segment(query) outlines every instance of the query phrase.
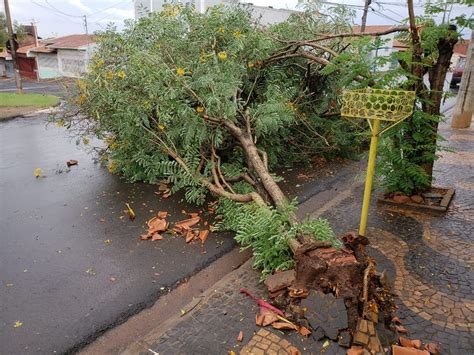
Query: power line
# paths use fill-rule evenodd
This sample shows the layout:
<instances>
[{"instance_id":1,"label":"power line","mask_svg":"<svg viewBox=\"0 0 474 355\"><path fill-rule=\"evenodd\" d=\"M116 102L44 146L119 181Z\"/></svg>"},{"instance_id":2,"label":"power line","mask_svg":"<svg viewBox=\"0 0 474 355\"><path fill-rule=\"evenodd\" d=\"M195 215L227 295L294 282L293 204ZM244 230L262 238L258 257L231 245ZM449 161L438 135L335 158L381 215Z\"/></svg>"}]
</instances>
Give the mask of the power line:
<instances>
[{"instance_id":1,"label":"power line","mask_svg":"<svg viewBox=\"0 0 474 355\"><path fill-rule=\"evenodd\" d=\"M56 11L57 12L69 17L79 18L83 18L83 16L74 15L68 14L57 8L51 4L50 4L48 0L45 0L46 4L48 4L50 8Z\"/></svg>"}]
</instances>

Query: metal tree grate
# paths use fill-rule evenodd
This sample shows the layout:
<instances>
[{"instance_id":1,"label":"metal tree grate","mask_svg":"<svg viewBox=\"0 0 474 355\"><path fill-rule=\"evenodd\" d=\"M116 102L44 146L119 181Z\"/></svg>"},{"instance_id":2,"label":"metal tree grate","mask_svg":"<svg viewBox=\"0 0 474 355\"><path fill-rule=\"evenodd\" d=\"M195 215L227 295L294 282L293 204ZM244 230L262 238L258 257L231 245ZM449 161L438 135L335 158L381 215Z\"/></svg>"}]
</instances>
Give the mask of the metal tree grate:
<instances>
[{"instance_id":1,"label":"metal tree grate","mask_svg":"<svg viewBox=\"0 0 474 355\"><path fill-rule=\"evenodd\" d=\"M415 91L396 90L376 89L369 88L366 89L343 91L341 115L347 117L370 119L375 119L394 122L400 121L412 115L415 96Z\"/></svg>"}]
</instances>

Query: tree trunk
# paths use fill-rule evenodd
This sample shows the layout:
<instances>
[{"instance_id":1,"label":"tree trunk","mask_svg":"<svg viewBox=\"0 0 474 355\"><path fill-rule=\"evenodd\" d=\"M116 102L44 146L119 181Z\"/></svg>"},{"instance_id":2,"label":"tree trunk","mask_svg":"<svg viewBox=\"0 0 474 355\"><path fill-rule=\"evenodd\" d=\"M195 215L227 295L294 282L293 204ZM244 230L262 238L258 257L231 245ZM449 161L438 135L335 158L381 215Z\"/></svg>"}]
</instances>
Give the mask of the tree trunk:
<instances>
[{"instance_id":1,"label":"tree trunk","mask_svg":"<svg viewBox=\"0 0 474 355\"><path fill-rule=\"evenodd\" d=\"M456 128L469 128L471 124L474 111L474 54L473 56L474 48L474 30L471 33L471 38L468 50L464 71L462 78L452 119L451 127Z\"/></svg>"},{"instance_id":2,"label":"tree trunk","mask_svg":"<svg viewBox=\"0 0 474 355\"><path fill-rule=\"evenodd\" d=\"M435 64L428 71L430 85L429 102L424 104L424 112L428 113L435 116L439 116L443 93L444 86L447 72L450 66L453 53L454 47L457 42L457 38L452 37L448 35L448 37L440 39L437 46L438 50L438 58ZM432 180L434 160L433 161L422 164L421 166ZM436 146L438 126L438 122L433 122L432 126L434 134L430 137L431 139L430 143L434 147ZM436 148L423 152L423 154L430 154L434 155L436 152Z\"/></svg>"}]
</instances>

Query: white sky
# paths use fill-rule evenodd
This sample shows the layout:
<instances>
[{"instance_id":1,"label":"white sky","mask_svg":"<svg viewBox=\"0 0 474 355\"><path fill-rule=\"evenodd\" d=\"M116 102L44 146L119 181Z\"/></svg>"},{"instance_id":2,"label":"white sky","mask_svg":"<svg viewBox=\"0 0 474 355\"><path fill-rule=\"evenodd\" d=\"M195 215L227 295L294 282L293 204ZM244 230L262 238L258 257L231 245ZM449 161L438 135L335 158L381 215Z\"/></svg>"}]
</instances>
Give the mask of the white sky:
<instances>
[{"instance_id":1,"label":"white sky","mask_svg":"<svg viewBox=\"0 0 474 355\"><path fill-rule=\"evenodd\" d=\"M49 37L80 33L85 33L82 15L86 15L89 33L102 29L110 22L114 22L120 30L125 19L134 17L134 9L133 0L13 0L9 0L13 19L24 25L36 21L39 35L43 37ZM395 24L407 17L406 0L373 0L367 23L368 25ZM272 6L276 8L284 8L295 9L298 4L298 0L246 0L256 5L265 6ZM326 0L330 2L339 3L353 6L357 13L356 23L361 20L363 0ZM453 8L452 16L473 11L464 6L457 5ZM421 15L423 1L415 0L415 12ZM464 37L468 37L469 33L465 30ZM0 9L3 10L3 0Z\"/></svg>"}]
</instances>

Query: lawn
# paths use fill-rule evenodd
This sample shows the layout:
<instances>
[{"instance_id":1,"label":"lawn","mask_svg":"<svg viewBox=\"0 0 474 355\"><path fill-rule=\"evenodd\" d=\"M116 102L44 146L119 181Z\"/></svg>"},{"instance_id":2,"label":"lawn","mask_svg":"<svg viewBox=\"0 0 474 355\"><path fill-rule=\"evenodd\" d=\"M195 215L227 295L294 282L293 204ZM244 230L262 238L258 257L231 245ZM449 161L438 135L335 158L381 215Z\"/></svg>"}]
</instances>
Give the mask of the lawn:
<instances>
[{"instance_id":1,"label":"lawn","mask_svg":"<svg viewBox=\"0 0 474 355\"><path fill-rule=\"evenodd\" d=\"M30 93L20 95L15 93L0 93L0 107L38 107L38 108L54 106L59 103L59 98L55 96Z\"/></svg>"}]
</instances>

